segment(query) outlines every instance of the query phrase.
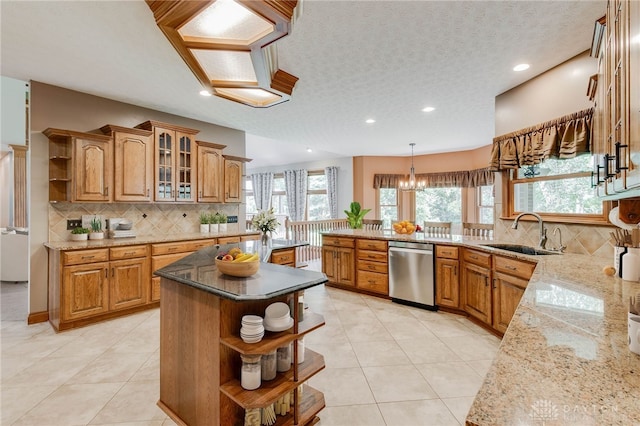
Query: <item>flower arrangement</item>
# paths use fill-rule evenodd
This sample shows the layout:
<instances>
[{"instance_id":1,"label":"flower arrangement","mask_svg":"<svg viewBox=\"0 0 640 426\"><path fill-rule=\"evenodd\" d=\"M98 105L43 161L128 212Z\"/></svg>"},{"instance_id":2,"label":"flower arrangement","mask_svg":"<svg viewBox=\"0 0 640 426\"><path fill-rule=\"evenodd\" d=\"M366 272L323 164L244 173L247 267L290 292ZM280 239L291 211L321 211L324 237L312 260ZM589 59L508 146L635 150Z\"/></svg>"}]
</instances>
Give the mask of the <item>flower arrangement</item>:
<instances>
[{"instance_id":1,"label":"flower arrangement","mask_svg":"<svg viewBox=\"0 0 640 426\"><path fill-rule=\"evenodd\" d=\"M277 220L272 207L268 210L264 211L260 211L253 217L252 222L252 226L256 229L262 231L263 233L275 231L280 224Z\"/></svg>"}]
</instances>

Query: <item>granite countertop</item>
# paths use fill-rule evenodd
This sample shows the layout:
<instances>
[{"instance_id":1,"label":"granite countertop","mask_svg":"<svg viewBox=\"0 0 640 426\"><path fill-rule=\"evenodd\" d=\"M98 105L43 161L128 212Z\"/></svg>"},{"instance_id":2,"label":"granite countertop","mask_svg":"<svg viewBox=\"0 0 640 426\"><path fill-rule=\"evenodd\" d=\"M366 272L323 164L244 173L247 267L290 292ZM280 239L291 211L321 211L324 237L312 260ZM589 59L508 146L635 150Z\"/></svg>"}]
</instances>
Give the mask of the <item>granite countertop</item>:
<instances>
[{"instance_id":1,"label":"granite countertop","mask_svg":"<svg viewBox=\"0 0 640 426\"><path fill-rule=\"evenodd\" d=\"M217 233L213 234L205 233L158 234L152 235L141 235L131 238L107 238L100 240L72 241L56 241L44 243L45 247L55 250L67 250L93 248L103 248L132 245L195 240L237 236L260 235L260 232L254 231L231 231L224 233Z\"/></svg>"},{"instance_id":2,"label":"granite countertop","mask_svg":"<svg viewBox=\"0 0 640 426\"><path fill-rule=\"evenodd\" d=\"M602 270L604 266L612 264L612 260L573 254L531 256L483 246L497 241L455 235L448 238L433 238L418 234L407 236L378 231L342 230L325 234L392 240L424 242L447 245L455 245L479 249L495 254L537 262L534 272L491 366L467 416L467 425L640 425L640 356L628 351L627 316L630 296L640 292L640 284L605 275Z\"/></svg>"},{"instance_id":3,"label":"granite countertop","mask_svg":"<svg viewBox=\"0 0 640 426\"><path fill-rule=\"evenodd\" d=\"M160 276L229 299L239 301L264 300L302 290L327 282L327 278L324 273L268 263L264 263L273 249L295 247L306 243L274 239L271 246L262 246L259 241L250 241L219 246L213 246L202 249L178 261L154 272ZM214 260L219 251L225 253L230 246L239 247L245 252L258 252L263 260L257 273L250 277L243 278L230 276L219 273Z\"/></svg>"}]
</instances>

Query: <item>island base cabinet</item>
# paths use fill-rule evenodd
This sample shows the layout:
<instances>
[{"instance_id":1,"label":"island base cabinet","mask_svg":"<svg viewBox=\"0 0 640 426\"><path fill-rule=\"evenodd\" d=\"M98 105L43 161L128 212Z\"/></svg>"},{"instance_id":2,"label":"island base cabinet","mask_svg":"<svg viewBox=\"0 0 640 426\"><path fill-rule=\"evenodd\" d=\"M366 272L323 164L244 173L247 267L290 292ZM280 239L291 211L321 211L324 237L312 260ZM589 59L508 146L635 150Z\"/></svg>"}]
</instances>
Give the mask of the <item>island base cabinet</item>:
<instances>
[{"instance_id":1,"label":"island base cabinet","mask_svg":"<svg viewBox=\"0 0 640 426\"><path fill-rule=\"evenodd\" d=\"M242 316L248 314L263 316L267 306L275 302L289 303L298 296L298 292L265 300L235 301L165 278L161 278L160 355L160 392L159 407L178 424L191 426L244 425L245 409L266 407L291 390L297 395L298 388L303 387L302 397L296 397L289 414L277 417L276 425L312 424L318 421L316 415L325 405L322 393L306 385L305 381L324 367L324 358L309 349L305 350L305 361L299 364L294 362L289 371L278 373L274 380L263 382L260 388L250 391L245 390L240 386L241 353L262 354L292 342L306 333L325 324L321 315L305 313L304 321L296 323L293 329L277 333L268 333L260 343L246 344L238 337Z\"/></svg>"},{"instance_id":2,"label":"island base cabinet","mask_svg":"<svg viewBox=\"0 0 640 426\"><path fill-rule=\"evenodd\" d=\"M464 297L464 309L468 314L491 326L491 287L489 283L490 277L490 270L477 265L465 263L463 269Z\"/></svg>"}]
</instances>

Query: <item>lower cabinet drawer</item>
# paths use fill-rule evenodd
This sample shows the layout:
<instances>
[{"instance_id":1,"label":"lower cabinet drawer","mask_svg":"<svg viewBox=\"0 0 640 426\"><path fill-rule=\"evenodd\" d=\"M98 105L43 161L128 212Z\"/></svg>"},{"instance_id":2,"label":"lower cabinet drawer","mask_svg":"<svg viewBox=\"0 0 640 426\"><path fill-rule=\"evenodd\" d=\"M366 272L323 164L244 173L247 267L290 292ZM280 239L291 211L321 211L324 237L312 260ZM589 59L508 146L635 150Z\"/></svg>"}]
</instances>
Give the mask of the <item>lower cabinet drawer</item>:
<instances>
[{"instance_id":1,"label":"lower cabinet drawer","mask_svg":"<svg viewBox=\"0 0 640 426\"><path fill-rule=\"evenodd\" d=\"M91 263L96 262L109 261L109 249L105 248L105 249L82 250L68 251L63 252L62 258L64 265L74 265Z\"/></svg>"},{"instance_id":2,"label":"lower cabinet drawer","mask_svg":"<svg viewBox=\"0 0 640 426\"><path fill-rule=\"evenodd\" d=\"M286 265L295 265L295 249L289 249L287 250L278 250L272 252L270 262L275 264Z\"/></svg>"},{"instance_id":3,"label":"lower cabinet drawer","mask_svg":"<svg viewBox=\"0 0 640 426\"><path fill-rule=\"evenodd\" d=\"M151 269L152 275L154 271L155 271L164 267L185 257L192 253L189 252L185 253L181 253L171 254L159 256L153 256L152 258Z\"/></svg>"},{"instance_id":4,"label":"lower cabinet drawer","mask_svg":"<svg viewBox=\"0 0 640 426\"><path fill-rule=\"evenodd\" d=\"M364 271L357 271L357 288L369 291L383 294L388 295L388 275L386 274Z\"/></svg>"},{"instance_id":5,"label":"lower cabinet drawer","mask_svg":"<svg viewBox=\"0 0 640 426\"><path fill-rule=\"evenodd\" d=\"M367 250L360 250L359 248L358 252L358 259L362 261L363 260L368 260L380 262L388 262L388 257L387 252L383 252Z\"/></svg>"},{"instance_id":6,"label":"lower cabinet drawer","mask_svg":"<svg viewBox=\"0 0 640 426\"><path fill-rule=\"evenodd\" d=\"M118 247L110 248L110 259L113 260L128 259L142 257L146 257L148 253L148 245L139 245L135 246Z\"/></svg>"},{"instance_id":7,"label":"lower cabinet drawer","mask_svg":"<svg viewBox=\"0 0 640 426\"><path fill-rule=\"evenodd\" d=\"M375 272L379 273L388 274L388 265L385 261L385 263L362 260L357 263L358 270L363 271Z\"/></svg>"}]
</instances>

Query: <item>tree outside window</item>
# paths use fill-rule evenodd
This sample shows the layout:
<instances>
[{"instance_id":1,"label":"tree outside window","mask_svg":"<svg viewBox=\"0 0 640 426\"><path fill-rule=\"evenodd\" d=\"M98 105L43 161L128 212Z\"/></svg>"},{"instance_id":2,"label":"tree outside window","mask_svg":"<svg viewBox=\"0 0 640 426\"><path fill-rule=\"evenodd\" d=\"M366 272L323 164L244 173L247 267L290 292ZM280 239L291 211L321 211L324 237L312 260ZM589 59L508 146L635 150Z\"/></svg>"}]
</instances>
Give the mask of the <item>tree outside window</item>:
<instances>
[{"instance_id":1,"label":"tree outside window","mask_svg":"<svg viewBox=\"0 0 640 426\"><path fill-rule=\"evenodd\" d=\"M398 190L394 188L379 188L379 207L380 217L383 221L383 229L391 229L392 223L398 221Z\"/></svg>"},{"instance_id":2,"label":"tree outside window","mask_svg":"<svg viewBox=\"0 0 640 426\"><path fill-rule=\"evenodd\" d=\"M488 185L486 186L481 186L477 188L477 216L480 223L494 224L494 185Z\"/></svg>"},{"instance_id":3,"label":"tree outside window","mask_svg":"<svg viewBox=\"0 0 640 426\"><path fill-rule=\"evenodd\" d=\"M307 205L306 214L307 220L312 221L329 219L330 215L327 191L327 180L324 171L308 171L307 190Z\"/></svg>"},{"instance_id":4,"label":"tree outside window","mask_svg":"<svg viewBox=\"0 0 640 426\"><path fill-rule=\"evenodd\" d=\"M429 188L421 192L416 192L416 213L415 218L417 225L427 221L445 222L460 223L462 220L462 193L461 188L454 187L452 188Z\"/></svg>"}]
</instances>

